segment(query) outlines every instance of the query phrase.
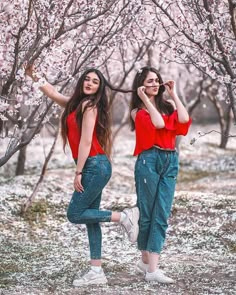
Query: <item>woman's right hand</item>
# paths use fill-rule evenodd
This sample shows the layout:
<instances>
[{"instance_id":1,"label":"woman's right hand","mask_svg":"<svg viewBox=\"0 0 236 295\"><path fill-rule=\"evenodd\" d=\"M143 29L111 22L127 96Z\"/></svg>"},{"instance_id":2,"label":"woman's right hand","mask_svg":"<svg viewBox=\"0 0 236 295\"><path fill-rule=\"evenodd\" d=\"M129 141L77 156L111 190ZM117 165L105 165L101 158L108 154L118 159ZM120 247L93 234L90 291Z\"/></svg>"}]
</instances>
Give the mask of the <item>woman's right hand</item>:
<instances>
[{"instance_id":1,"label":"woman's right hand","mask_svg":"<svg viewBox=\"0 0 236 295\"><path fill-rule=\"evenodd\" d=\"M34 64L26 64L24 65L25 75L26 75L31 78L34 82L39 82L39 89L47 96L59 105L64 108L65 108L67 104L71 97L63 95L64 94L59 93L53 85L52 85L44 78L38 73L36 72Z\"/></svg>"},{"instance_id":2,"label":"woman's right hand","mask_svg":"<svg viewBox=\"0 0 236 295\"><path fill-rule=\"evenodd\" d=\"M144 103L148 98L145 92L146 87L145 86L141 86L137 89L137 93L140 98Z\"/></svg>"},{"instance_id":3,"label":"woman's right hand","mask_svg":"<svg viewBox=\"0 0 236 295\"><path fill-rule=\"evenodd\" d=\"M74 179L74 189L78 192L83 192L84 190L84 189L81 182L82 178L82 175L80 174L78 175L76 175Z\"/></svg>"},{"instance_id":4,"label":"woman's right hand","mask_svg":"<svg viewBox=\"0 0 236 295\"><path fill-rule=\"evenodd\" d=\"M25 71L25 75L29 76L32 80L36 81L38 78L36 75L35 71L34 64L28 64L24 66Z\"/></svg>"}]
</instances>

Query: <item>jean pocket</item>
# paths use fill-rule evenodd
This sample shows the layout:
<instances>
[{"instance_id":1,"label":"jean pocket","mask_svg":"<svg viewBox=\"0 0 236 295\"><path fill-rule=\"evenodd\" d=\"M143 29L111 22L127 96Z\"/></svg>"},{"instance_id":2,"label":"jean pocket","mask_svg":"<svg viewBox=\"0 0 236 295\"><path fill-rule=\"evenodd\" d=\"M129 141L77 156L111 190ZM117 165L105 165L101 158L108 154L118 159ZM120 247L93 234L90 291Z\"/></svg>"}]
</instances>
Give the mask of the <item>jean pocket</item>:
<instances>
[{"instance_id":1,"label":"jean pocket","mask_svg":"<svg viewBox=\"0 0 236 295\"><path fill-rule=\"evenodd\" d=\"M153 162L157 161L156 160L156 154L152 153L148 152L150 153L146 153L144 152L140 154L138 159L142 161Z\"/></svg>"},{"instance_id":2,"label":"jean pocket","mask_svg":"<svg viewBox=\"0 0 236 295\"><path fill-rule=\"evenodd\" d=\"M176 180L177 178L178 173L179 169L179 166L177 165L171 165L168 170L166 174L166 177L170 178L168 179L172 179Z\"/></svg>"},{"instance_id":3,"label":"jean pocket","mask_svg":"<svg viewBox=\"0 0 236 295\"><path fill-rule=\"evenodd\" d=\"M135 174L136 176L140 175L144 175L144 176L152 174L156 174L157 173L155 167L155 161L149 159L141 158L136 162L135 167Z\"/></svg>"}]
</instances>

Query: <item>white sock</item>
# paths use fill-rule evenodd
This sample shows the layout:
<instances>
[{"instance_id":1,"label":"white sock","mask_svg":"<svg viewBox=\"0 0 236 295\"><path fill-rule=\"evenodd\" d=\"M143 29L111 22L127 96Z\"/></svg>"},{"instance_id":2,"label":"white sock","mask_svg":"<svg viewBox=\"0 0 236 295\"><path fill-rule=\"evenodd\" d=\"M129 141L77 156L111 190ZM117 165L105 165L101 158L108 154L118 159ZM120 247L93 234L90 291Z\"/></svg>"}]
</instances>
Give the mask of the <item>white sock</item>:
<instances>
[{"instance_id":1,"label":"white sock","mask_svg":"<svg viewBox=\"0 0 236 295\"><path fill-rule=\"evenodd\" d=\"M101 271L102 267L100 266L91 266L91 269L97 273L99 273Z\"/></svg>"},{"instance_id":2,"label":"white sock","mask_svg":"<svg viewBox=\"0 0 236 295\"><path fill-rule=\"evenodd\" d=\"M121 212L120 219L119 223L120 222L121 223L125 220L126 216L127 215L123 212Z\"/></svg>"}]
</instances>

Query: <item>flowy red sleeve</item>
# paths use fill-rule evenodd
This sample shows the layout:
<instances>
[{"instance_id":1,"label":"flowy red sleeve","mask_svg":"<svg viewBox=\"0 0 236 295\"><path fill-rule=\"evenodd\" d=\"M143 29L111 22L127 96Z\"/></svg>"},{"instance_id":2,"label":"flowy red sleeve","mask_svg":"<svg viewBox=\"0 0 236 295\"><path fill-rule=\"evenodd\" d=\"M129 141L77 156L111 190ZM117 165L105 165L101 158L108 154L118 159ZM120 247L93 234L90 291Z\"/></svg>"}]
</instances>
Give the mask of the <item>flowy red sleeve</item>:
<instances>
[{"instance_id":1,"label":"flowy red sleeve","mask_svg":"<svg viewBox=\"0 0 236 295\"><path fill-rule=\"evenodd\" d=\"M151 120L150 116L148 112L144 110L139 110L136 115L135 121L136 139L136 145L134 155L138 154L141 150L146 150L150 148L154 145L155 139L155 131L156 129Z\"/></svg>"},{"instance_id":2,"label":"flowy red sleeve","mask_svg":"<svg viewBox=\"0 0 236 295\"><path fill-rule=\"evenodd\" d=\"M164 123L165 121L165 128L168 130L175 131L176 133L176 135L186 135L192 122L191 117L188 122L184 123L179 122L178 118L178 114L176 110L170 115L163 115Z\"/></svg>"}]
</instances>

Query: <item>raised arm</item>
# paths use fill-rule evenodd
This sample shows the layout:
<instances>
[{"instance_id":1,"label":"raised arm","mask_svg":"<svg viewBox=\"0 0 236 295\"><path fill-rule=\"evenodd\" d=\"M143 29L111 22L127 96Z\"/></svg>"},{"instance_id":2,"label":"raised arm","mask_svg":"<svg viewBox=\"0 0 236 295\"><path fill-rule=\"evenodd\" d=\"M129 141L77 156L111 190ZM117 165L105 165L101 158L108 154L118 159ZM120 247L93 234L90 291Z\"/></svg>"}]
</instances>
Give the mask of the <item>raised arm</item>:
<instances>
[{"instance_id":1,"label":"raised arm","mask_svg":"<svg viewBox=\"0 0 236 295\"><path fill-rule=\"evenodd\" d=\"M58 92L54 86L49 83L50 82L44 81L46 82L42 84L44 85L38 88L47 96L55 102L62 107L65 107L70 98L69 96L66 96ZM38 82L40 78L34 70L34 66L32 65L28 65L25 70L25 74L31 78L34 82Z\"/></svg>"},{"instance_id":2,"label":"raised arm","mask_svg":"<svg viewBox=\"0 0 236 295\"><path fill-rule=\"evenodd\" d=\"M143 102L147 109L150 115L153 125L158 129L164 128L165 124L163 119L160 113L152 103L144 91L146 87L142 86L138 88L137 92L140 98ZM134 121L135 120L136 112L133 112L132 110L131 115Z\"/></svg>"},{"instance_id":3,"label":"raised arm","mask_svg":"<svg viewBox=\"0 0 236 295\"><path fill-rule=\"evenodd\" d=\"M166 86L166 89L173 100L175 104L177 111L178 115L178 119L180 123L185 123L189 121L189 115L186 109L179 98L176 92L175 83L174 81L168 81L163 84Z\"/></svg>"},{"instance_id":4,"label":"raised arm","mask_svg":"<svg viewBox=\"0 0 236 295\"><path fill-rule=\"evenodd\" d=\"M81 132L80 145L79 143L78 156L77 162L76 175L74 181L74 189L80 192L83 191L83 187L81 183L82 175L82 171L85 163L89 155L91 148L94 129L96 121L97 113L97 109L95 108L87 108L84 113L83 115ZM83 108L84 108L86 103L85 101L82 107Z\"/></svg>"}]
</instances>

